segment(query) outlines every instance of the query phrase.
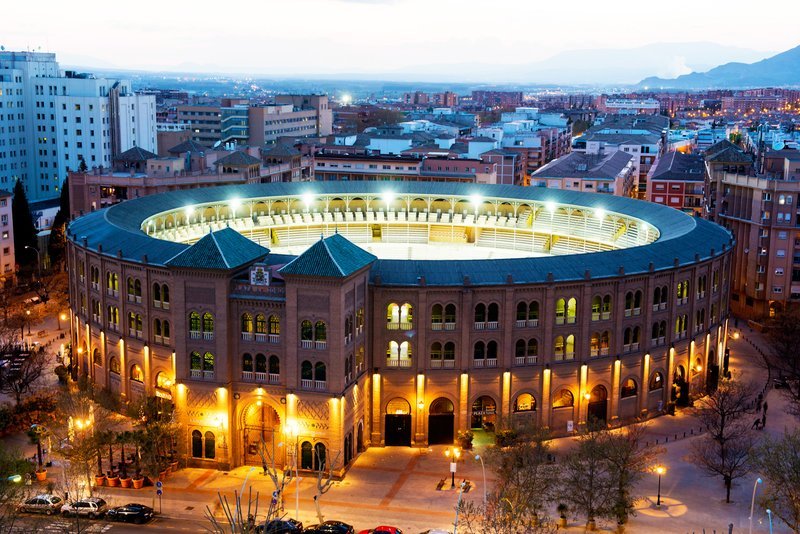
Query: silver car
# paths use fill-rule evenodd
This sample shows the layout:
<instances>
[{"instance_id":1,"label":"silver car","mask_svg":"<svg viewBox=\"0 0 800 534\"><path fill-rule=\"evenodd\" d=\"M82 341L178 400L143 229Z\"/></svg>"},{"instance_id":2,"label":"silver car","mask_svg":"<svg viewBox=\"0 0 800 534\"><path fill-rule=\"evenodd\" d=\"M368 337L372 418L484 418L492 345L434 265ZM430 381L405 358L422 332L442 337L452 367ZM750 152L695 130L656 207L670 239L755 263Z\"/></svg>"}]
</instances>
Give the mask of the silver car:
<instances>
[{"instance_id":1,"label":"silver car","mask_svg":"<svg viewBox=\"0 0 800 534\"><path fill-rule=\"evenodd\" d=\"M61 507L61 513L65 516L72 516L76 515L81 516L85 516L91 519L104 515L108 508L106 501L100 498L93 497L65 504Z\"/></svg>"},{"instance_id":2,"label":"silver car","mask_svg":"<svg viewBox=\"0 0 800 534\"><path fill-rule=\"evenodd\" d=\"M49 494L41 494L26 501L18 507L21 512L28 512L43 513L47 515L51 515L58 512L63 502L62 498Z\"/></svg>"}]
</instances>

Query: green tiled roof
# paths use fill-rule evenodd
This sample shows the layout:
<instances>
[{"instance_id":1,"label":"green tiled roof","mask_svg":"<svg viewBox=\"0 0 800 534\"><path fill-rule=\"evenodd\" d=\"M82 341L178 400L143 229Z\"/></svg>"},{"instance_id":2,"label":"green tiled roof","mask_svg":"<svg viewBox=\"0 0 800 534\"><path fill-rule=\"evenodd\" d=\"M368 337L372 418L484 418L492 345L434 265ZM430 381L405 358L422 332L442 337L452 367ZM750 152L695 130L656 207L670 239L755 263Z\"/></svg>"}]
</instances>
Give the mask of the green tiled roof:
<instances>
[{"instance_id":1,"label":"green tiled roof","mask_svg":"<svg viewBox=\"0 0 800 534\"><path fill-rule=\"evenodd\" d=\"M319 241L310 247L302 254L280 269L281 274L344 278L374 262L377 258L359 247L337 233Z\"/></svg>"},{"instance_id":2,"label":"green tiled roof","mask_svg":"<svg viewBox=\"0 0 800 534\"><path fill-rule=\"evenodd\" d=\"M227 270L236 268L264 257L269 253L268 249L250 240L231 228L226 228L208 234L195 243L167 261L166 265L177 267L213 269Z\"/></svg>"},{"instance_id":3,"label":"green tiled roof","mask_svg":"<svg viewBox=\"0 0 800 534\"><path fill-rule=\"evenodd\" d=\"M127 163L134 162L141 162L158 157L157 155L137 146L135 146L119 154L113 158L114 161Z\"/></svg>"},{"instance_id":4,"label":"green tiled roof","mask_svg":"<svg viewBox=\"0 0 800 534\"><path fill-rule=\"evenodd\" d=\"M227 155L222 157L215 161L215 165L245 166L261 164L261 160L242 151L237 150Z\"/></svg>"}]
</instances>

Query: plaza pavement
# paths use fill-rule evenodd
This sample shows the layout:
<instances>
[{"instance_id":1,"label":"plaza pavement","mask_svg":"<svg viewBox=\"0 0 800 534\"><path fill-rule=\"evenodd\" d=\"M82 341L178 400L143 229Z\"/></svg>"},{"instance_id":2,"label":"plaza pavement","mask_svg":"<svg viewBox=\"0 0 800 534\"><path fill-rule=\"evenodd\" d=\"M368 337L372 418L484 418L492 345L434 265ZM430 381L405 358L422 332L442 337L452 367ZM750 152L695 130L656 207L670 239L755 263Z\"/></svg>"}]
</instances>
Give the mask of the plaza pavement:
<instances>
[{"instance_id":1,"label":"plaza pavement","mask_svg":"<svg viewBox=\"0 0 800 534\"><path fill-rule=\"evenodd\" d=\"M347 521L360 529L389 523L412 533L431 528L452 529L458 490L450 490L448 462L444 455L445 445L428 448L372 448L360 455L343 480L337 483L319 500L325 518ZM731 505L724 502L725 492L721 478L708 478L686 460L690 445L700 427L686 412L650 420L646 441L666 446L661 462L668 468L662 480L662 508L655 509L657 477L648 475L640 484L640 490L648 497L637 506L637 514L627 526L626 532L726 533L731 523L733 533L749 532L749 505L756 473L734 482ZM259 516L265 512L273 489L270 479L261 473L261 468L239 467L227 473L203 469L183 469L169 476L164 484L162 527L180 530L191 530L202 524L203 511L207 505L219 515L217 491L232 499L234 491L248 486L260 495ZM744 327L740 340L731 340L731 369L762 387L767 383L766 371L753 365L757 346L765 346L763 336ZM480 446L459 461L456 483L465 478L472 482L472 489L462 497L466 500L480 501L483 497L483 477L480 463L473 458L484 449ZM786 411L785 402L777 392L768 388L766 398L770 404L765 432L778 434L798 424ZM115 504L137 501L158 506L154 487L139 490L124 490L120 488L99 488L99 494ZM316 478L302 477L299 484L299 519L306 525L317 522L313 498L316 486ZM752 532L767 533L768 529L765 511L757 505ZM295 517L295 485L293 481L284 494L286 515ZM567 531L583 532L583 521L572 517ZM552 440L556 451L570 446L571 437ZM442 491L436 491L437 484L443 477L447 481ZM773 532L790 532L783 526L776 523ZM602 530L611 531L612 525L598 525ZM487 471L488 483L491 487L491 473Z\"/></svg>"}]
</instances>

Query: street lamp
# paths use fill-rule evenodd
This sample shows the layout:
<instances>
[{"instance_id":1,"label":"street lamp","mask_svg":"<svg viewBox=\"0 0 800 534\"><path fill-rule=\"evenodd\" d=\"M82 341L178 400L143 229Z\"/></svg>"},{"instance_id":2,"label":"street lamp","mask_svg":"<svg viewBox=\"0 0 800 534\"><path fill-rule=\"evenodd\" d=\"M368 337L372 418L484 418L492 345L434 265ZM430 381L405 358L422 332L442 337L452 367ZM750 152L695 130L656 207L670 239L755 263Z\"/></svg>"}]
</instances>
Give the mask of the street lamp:
<instances>
[{"instance_id":1,"label":"street lamp","mask_svg":"<svg viewBox=\"0 0 800 534\"><path fill-rule=\"evenodd\" d=\"M485 466L483 458L478 454L475 457L476 460L480 461L482 469L483 479L483 493L484 509L487 505L487 490L486 481Z\"/></svg>"},{"instance_id":2,"label":"street lamp","mask_svg":"<svg viewBox=\"0 0 800 534\"><path fill-rule=\"evenodd\" d=\"M661 465L655 467L655 471L658 476L658 482L657 501L656 506L660 508L661 502L661 481L662 475L666 473L666 468Z\"/></svg>"},{"instance_id":3,"label":"street lamp","mask_svg":"<svg viewBox=\"0 0 800 534\"><path fill-rule=\"evenodd\" d=\"M30 336L31 335L30 324L30 317L31 313L30 310L26 310L26 316L27 328L28 332L26 333Z\"/></svg>"},{"instance_id":4,"label":"street lamp","mask_svg":"<svg viewBox=\"0 0 800 534\"><path fill-rule=\"evenodd\" d=\"M449 448L445 451L445 455L449 460L452 456L452 461L450 462L451 482L451 489L455 489L455 475L457 467L457 462L461 454L461 450L457 447Z\"/></svg>"},{"instance_id":5,"label":"street lamp","mask_svg":"<svg viewBox=\"0 0 800 534\"><path fill-rule=\"evenodd\" d=\"M23 248L32 250L36 253L37 257L37 261L38 279L39 283L41 283L41 258L39 250L34 247L27 245L26 244Z\"/></svg>"},{"instance_id":6,"label":"street lamp","mask_svg":"<svg viewBox=\"0 0 800 534\"><path fill-rule=\"evenodd\" d=\"M752 496L751 500L751 504L749 522L749 533L752 534L753 525L754 505L755 497L758 485L762 483L762 480L759 476L754 483Z\"/></svg>"},{"instance_id":7,"label":"street lamp","mask_svg":"<svg viewBox=\"0 0 800 534\"><path fill-rule=\"evenodd\" d=\"M773 534L773 529L772 514L771 510L767 507L766 512L768 516L769 524L769 534Z\"/></svg>"},{"instance_id":8,"label":"street lamp","mask_svg":"<svg viewBox=\"0 0 800 534\"><path fill-rule=\"evenodd\" d=\"M62 321L65 321L66 319L66 314L62 312L63 313L58 314L57 318L58 324L58 330L61 330L62 328Z\"/></svg>"}]
</instances>

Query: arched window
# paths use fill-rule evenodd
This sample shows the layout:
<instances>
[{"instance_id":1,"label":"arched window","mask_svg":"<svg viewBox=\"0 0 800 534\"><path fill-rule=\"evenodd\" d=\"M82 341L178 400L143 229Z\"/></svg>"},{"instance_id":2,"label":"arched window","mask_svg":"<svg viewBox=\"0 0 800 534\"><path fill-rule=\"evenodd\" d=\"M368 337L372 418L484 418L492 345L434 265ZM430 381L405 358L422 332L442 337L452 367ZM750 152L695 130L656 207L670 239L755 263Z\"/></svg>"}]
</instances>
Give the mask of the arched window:
<instances>
[{"instance_id":1,"label":"arched window","mask_svg":"<svg viewBox=\"0 0 800 534\"><path fill-rule=\"evenodd\" d=\"M443 323L443 308L441 304L436 304L432 306L431 315L431 325L438 325L440 327L432 326L433 329L441 329L441 323Z\"/></svg>"},{"instance_id":2,"label":"arched window","mask_svg":"<svg viewBox=\"0 0 800 534\"><path fill-rule=\"evenodd\" d=\"M313 327L311 321L307 320L301 321L301 341L313 341Z\"/></svg>"},{"instance_id":3,"label":"arched window","mask_svg":"<svg viewBox=\"0 0 800 534\"><path fill-rule=\"evenodd\" d=\"M567 302L567 308L566 313L567 323L575 323L576 319L577 309L577 300L574 298L570 298Z\"/></svg>"},{"instance_id":4,"label":"arched window","mask_svg":"<svg viewBox=\"0 0 800 534\"><path fill-rule=\"evenodd\" d=\"M571 334L565 337L565 359L569 360L574 359L575 353L574 347L575 345L575 336Z\"/></svg>"},{"instance_id":5,"label":"arched window","mask_svg":"<svg viewBox=\"0 0 800 534\"><path fill-rule=\"evenodd\" d=\"M475 343L473 353L473 360L483 360L486 355L486 349L485 345L483 341L479 341Z\"/></svg>"},{"instance_id":6,"label":"arched window","mask_svg":"<svg viewBox=\"0 0 800 534\"><path fill-rule=\"evenodd\" d=\"M538 357L538 339L533 338L528 340L527 347L527 351L526 356L529 358L534 357Z\"/></svg>"},{"instance_id":7,"label":"arched window","mask_svg":"<svg viewBox=\"0 0 800 534\"><path fill-rule=\"evenodd\" d=\"M323 471L326 467L326 449L325 445L321 443L317 443L314 447L314 451L315 469Z\"/></svg>"},{"instance_id":8,"label":"arched window","mask_svg":"<svg viewBox=\"0 0 800 534\"><path fill-rule=\"evenodd\" d=\"M529 303L528 321L531 322L528 326L536 326L538 322L539 316L539 305L538 301L533 301Z\"/></svg>"},{"instance_id":9,"label":"arched window","mask_svg":"<svg viewBox=\"0 0 800 534\"><path fill-rule=\"evenodd\" d=\"M484 303L480 303L475 306L474 323L482 323L486 322L486 307Z\"/></svg>"},{"instance_id":10,"label":"arched window","mask_svg":"<svg viewBox=\"0 0 800 534\"><path fill-rule=\"evenodd\" d=\"M204 438L204 457L207 459L215 459L215 437L214 433L210 431L206 431Z\"/></svg>"},{"instance_id":11,"label":"arched window","mask_svg":"<svg viewBox=\"0 0 800 534\"><path fill-rule=\"evenodd\" d=\"M280 362L279 357L275 355L271 355L269 358L269 363L268 372L273 375L280 375Z\"/></svg>"},{"instance_id":12,"label":"arched window","mask_svg":"<svg viewBox=\"0 0 800 534\"><path fill-rule=\"evenodd\" d=\"M394 303L390 303L387 307L387 324L399 324L400 320L400 308L398 304Z\"/></svg>"},{"instance_id":13,"label":"arched window","mask_svg":"<svg viewBox=\"0 0 800 534\"><path fill-rule=\"evenodd\" d=\"M648 388L650 391L663 389L664 385L664 381L663 376L660 372L654 372L651 376L649 382Z\"/></svg>"},{"instance_id":14,"label":"arched window","mask_svg":"<svg viewBox=\"0 0 800 534\"><path fill-rule=\"evenodd\" d=\"M563 336L559 335L554 340L554 352L555 360L563 360L565 351L565 342Z\"/></svg>"},{"instance_id":15,"label":"arched window","mask_svg":"<svg viewBox=\"0 0 800 534\"><path fill-rule=\"evenodd\" d=\"M437 361L440 366L442 358L442 344L438 342L434 342L431 346L430 353L430 358L431 362ZM437 366L435 363L433 366Z\"/></svg>"},{"instance_id":16,"label":"arched window","mask_svg":"<svg viewBox=\"0 0 800 534\"><path fill-rule=\"evenodd\" d=\"M322 362L317 362L314 367L314 380L318 382L326 382L326 364Z\"/></svg>"},{"instance_id":17,"label":"arched window","mask_svg":"<svg viewBox=\"0 0 800 534\"><path fill-rule=\"evenodd\" d=\"M172 385L172 380L163 372L159 372L156 376L155 384L157 388L164 390L169 390Z\"/></svg>"},{"instance_id":18,"label":"arched window","mask_svg":"<svg viewBox=\"0 0 800 534\"><path fill-rule=\"evenodd\" d=\"M600 320L601 316L602 300L600 296L595 296L592 300L592 321L596 321Z\"/></svg>"},{"instance_id":19,"label":"arched window","mask_svg":"<svg viewBox=\"0 0 800 534\"><path fill-rule=\"evenodd\" d=\"M99 349L95 348L93 351L93 356L92 360L94 365L101 366L102 366L102 358Z\"/></svg>"},{"instance_id":20,"label":"arched window","mask_svg":"<svg viewBox=\"0 0 800 534\"><path fill-rule=\"evenodd\" d=\"M643 295L642 291L638 290L634 293L633 308L633 315L639 315L641 312L642 301Z\"/></svg>"},{"instance_id":21,"label":"arched window","mask_svg":"<svg viewBox=\"0 0 800 534\"><path fill-rule=\"evenodd\" d=\"M302 361L301 368L301 380L313 380L313 367L310 361Z\"/></svg>"},{"instance_id":22,"label":"arched window","mask_svg":"<svg viewBox=\"0 0 800 534\"><path fill-rule=\"evenodd\" d=\"M203 371L213 372L214 370L215 359L213 354L209 352L206 352L203 357Z\"/></svg>"},{"instance_id":23,"label":"arched window","mask_svg":"<svg viewBox=\"0 0 800 534\"><path fill-rule=\"evenodd\" d=\"M169 289L168 285L165 284L161 286L162 288L161 300L162 300L163 307L166 308L169 306L170 300Z\"/></svg>"},{"instance_id":24,"label":"arched window","mask_svg":"<svg viewBox=\"0 0 800 534\"><path fill-rule=\"evenodd\" d=\"M266 356L260 353L255 355L255 371L258 373L267 373L267 363Z\"/></svg>"},{"instance_id":25,"label":"arched window","mask_svg":"<svg viewBox=\"0 0 800 534\"><path fill-rule=\"evenodd\" d=\"M363 308L359 308L356 312L356 328L360 330L364 326L364 310ZM360 331L358 332L360 335Z\"/></svg>"},{"instance_id":26,"label":"arched window","mask_svg":"<svg viewBox=\"0 0 800 534\"><path fill-rule=\"evenodd\" d=\"M160 302L161 300L161 288L160 284L154 282L153 287L153 298L154 302Z\"/></svg>"},{"instance_id":27,"label":"arched window","mask_svg":"<svg viewBox=\"0 0 800 534\"><path fill-rule=\"evenodd\" d=\"M602 319L606 319L610 318L610 316L612 305L612 300L610 295L606 295L603 299L603 303L601 312L602 314Z\"/></svg>"},{"instance_id":28,"label":"arched window","mask_svg":"<svg viewBox=\"0 0 800 534\"><path fill-rule=\"evenodd\" d=\"M444 309L444 322L447 324L455 324L456 320L456 308L454 304L447 304Z\"/></svg>"},{"instance_id":29,"label":"arched window","mask_svg":"<svg viewBox=\"0 0 800 534\"><path fill-rule=\"evenodd\" d=\"M536 403L535 399L531 394L527 393L523 393L518 395L514 403L514 412L527 412L536 410Z\"/></svg>"},{"instance_id":30,"label":"arched window","mask_svg":"<svg viewBox=\"0 0 800 534\"><path fill-rule=\"evenodd\" d=\"M130 373L130 380L135 382L144 383L144 377L143 372L141 368L138 364L134 364L131 368Z\"/></svg>"},{"instance_id":31,"label":"arched window","mask_svg":"<svg viewBox=\"0 0 800 534\"><path fill-rule=\"evenodd\" d=\"M516 341L515 348L515 358L524 358L526 350L526 341L521 339Z\"/></svg>"},{"instance_id":32,"label":"arched window","mask_svg":"<svg viewBox=\"0 0 800 534\"><path fill-rule=\"evenodd\" d=\"M191 332L201 332L201 318L199 312L191 312L189 317L190 329Z\"/></svg>"},{"instance_id":33,"label":"arched window","mask_svg":"<svg viewBox=\"0 0 800 534\"><path fill-rule=\"evenodd\" d=\"M498 304L494 303L490 303L487 310L487 321L491 323L497 323L499 320L499 308Z\"/></svg>"},{"instance_id":34,"label":"arched window","mask_svg":"<svg viewBox=\"0 0 800 534\"><path fill-rule=\"evenodd\" d=\"M313 469L314 459L313 447L311 443L306 441L301 444L301 469L305 469L309 470Z\"/></svg>"},{"instance_id":35,"label":"arched window","mask_svg":"<svg viewBox=\"0 0 800 534\"><path fill-rule=\"evenodd\" d=\"M558 298L555 305L555 310L556 324L564 324L566 315L566 301L562 298Z\"/></svg>"},{"instance_id":36,"label":"arched window","mask_svg":"<svg viewBox=\"0 0 800 534\"><path fill-rule=\"evenodd\" d=\"M269 317L269 335L280 335L280 318L274 314ZM308 322L308 323L310 327L310 322Z\"/></svg>"},{"instance_id":37,"label":"arched window","mask_svg":"<svg viewBox=\"0 0 800 534\"><path fill-rule=\"evenodd\" d=\"M528 306L526 302L518 302L516 310L516 322L526 322L528 314ZM518 326L526 326L522 324Z\"/></svg>"},{"instance_id":38,"label":"arched window","mask_svg":"<svg viewBox=\"0 0 800 534\"><path fill-rule=\"evenodd\" d=\"M153 332L154 336L159 337L163 336L162 335L161 320L159 319L155 319L153 325Z\"/></svg>"},{"instance_id":39,"label":"arched window","mask_svg":"<svg viewBox=\"0 0 800 534\"><path fill-rule=\"evenodd\" d=\"M572 407L574 404L574 396L569 390L565 389L561 389L553 398L552 408Z\"/></svg>"},{"instance_id":40,"label":"arched window","mask_svg":"<svg viewBox=\"0 0 800 534\"><path fill-rule=\"evenodd\" d=\"M169 342L170 334L170 325L169 321L165 320L162 323L162 332L164 344Z\"/></svg>"},{"instance_id":41,"label":"arched window","mask_svg":"<svg viewBox=\"0 0 800 534\"><path fill-rule=\"evenodd\" d=\"M214 333L214 317L210 312L206 312L203 316L203 320L202 329L204 333Z\"/></svg>"},{"instance_id":42,"label":"arched window","mask_svg":"<svg viewBox=\"0 0 800 534\"><path fill-rule=\"evenodd\" d=\"M315 325L314 332L314 340L317 342L325 342L326 340L327 331L326 327L326 323L322 321L318 321Z\"/></svg>"},{"instance_id":43,"label":"arched window","mask_svg":"<svg viewBox=\"0 0 800 534\"><path fill-rule=\"evenodd\" d=\"M660 286L656 286L653 292L653 306L656 310L661 300L661 288Z\"/></svg>"},{"instance_id":44,"label":"arched window","mask_svg":"<svg viewBox=\"0 0 800 534\"><path fill-rule=\"evenodd\" d=\"M117 357L112 356L109 360L109 368L110 372L119 375L120 373L120 363Z\"/></svg>"},{"instance_id":45,"label":"arched window","mask_svg":"<svg viewBox=\"0 0 800 534\"><path fill-rule=\"evenodd\" d=\"M487 359L492 360L496 360L498 353L498 345L496 341L489 341L487 344L486 355Z\"/></svg>"},{"instance_id":46,"label":"arched window","mask_svg":"<svg viewBox=\"0 0 800 534\"><path fill-rule=\"evenodd\" d=\"M242 359L242 370L245 372L253 372L254 369L253 364L253 358L251 354L245 352Z\"/></svg>"},{"instance_id":47,"label":"arched window","mask_svg":"<svg viewBox=\"0 0 800 534\"><path fill-rule=\"evenodd\" d=\"M266 317L262 314L257 314L255 317L255 332L258 334L267 334L267 324Z\"/></svg>"},{"instance_id":48,"label":"arched window","mask_svg":"<svg viewBox=\"0 0 800 534\"><path fill-rule=\"evenodd\" d=\"M638 389L635 379L629 378L625 380L621 386L620 392L621 398L633 397L637 395Z\"/></svg>"},{"instance_id":49,"label":"arched window","mask_svg":"<svg viewBox=\"0 0 800 534\"><path fill-rule=\"evenodd\" d=\"M190 356L190 370L201 371L203 363L201 354L197 351L193 351Z\"/></svg>"},{"instance_id":50,"label":"arched window","mask_svg":"<svg viewBox=\"0 0 800 534\"><path fill-rule=\"evenodd\" d=\"M202 433L198 430L194 430L192 433L192 457L197 458L202 458L203 452L202 437Z\"/></svg>"},{"instance_id":51,"label":"arched window","mask_svg":"<svg viewBox=\"0 0 800 534\"><path fill-rule=\"evenodd\" d=\"M254 324L253 323L253 316L249 313L244 313L241 317L241 333L253 333Z\"/></svg>"}]
</instances>

